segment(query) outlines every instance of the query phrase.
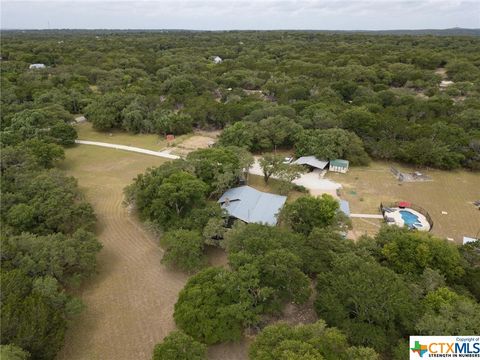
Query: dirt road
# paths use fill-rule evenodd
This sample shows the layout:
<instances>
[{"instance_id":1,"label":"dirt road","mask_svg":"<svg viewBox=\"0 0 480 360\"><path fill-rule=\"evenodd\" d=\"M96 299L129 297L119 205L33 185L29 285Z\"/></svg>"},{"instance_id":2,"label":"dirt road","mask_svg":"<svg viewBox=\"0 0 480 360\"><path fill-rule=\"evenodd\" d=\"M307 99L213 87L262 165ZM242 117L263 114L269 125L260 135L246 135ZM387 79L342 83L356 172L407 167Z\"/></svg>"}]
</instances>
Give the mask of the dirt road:
<instances>
[{"instance_id":1,"label":"dirt road","mask_svg":"<svg viewBox=\"0 0 480 360\"><path fill-rule=\"evenodd\" d=\"M134 152L142 154L150 155L170 159L178 159L181 157L176 155L170 154L170 152L166 150L162 151L155 151L142 148L124 145L93 141L83 140L75 140L76 144L88 145L97 146L127 151Z\"/></svg>"}]
</instances>

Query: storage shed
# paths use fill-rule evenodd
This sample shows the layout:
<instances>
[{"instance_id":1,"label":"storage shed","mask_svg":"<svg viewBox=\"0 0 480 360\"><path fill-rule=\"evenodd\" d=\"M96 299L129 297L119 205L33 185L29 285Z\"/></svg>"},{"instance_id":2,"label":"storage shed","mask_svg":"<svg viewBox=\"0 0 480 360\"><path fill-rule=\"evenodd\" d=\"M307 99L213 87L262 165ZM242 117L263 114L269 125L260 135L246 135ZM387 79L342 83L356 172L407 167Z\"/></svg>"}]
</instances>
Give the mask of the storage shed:
<instances>
[{"instance_id":1,"label":"storage shed","mask_svg":"<svg viewBox=\"0 0 480 360\"><path fill-rule=\"evenodd\" d=\"M347 160L340 159L330 160L329 170L335 172L345 173L348 171L349 167L349 161Z\"/></svg>"}]
</instances>

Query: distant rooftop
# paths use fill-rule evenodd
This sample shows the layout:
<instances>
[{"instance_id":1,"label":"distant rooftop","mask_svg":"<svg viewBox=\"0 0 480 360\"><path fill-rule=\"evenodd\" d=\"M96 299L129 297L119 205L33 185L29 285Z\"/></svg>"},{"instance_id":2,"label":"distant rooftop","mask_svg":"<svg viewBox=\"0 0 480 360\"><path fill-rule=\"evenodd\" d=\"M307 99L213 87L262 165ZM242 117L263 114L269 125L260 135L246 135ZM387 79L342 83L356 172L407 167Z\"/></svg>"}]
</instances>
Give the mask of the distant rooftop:
<instances>
[{"instance_id":1,"label":"distant rooftop","mask_svg":"<svg viewBox=\"0 0 480 360\"><path fill-rule=\"evenodd\" d=\"M29 69L42 69L46 67L45 64L39 63L29 64Z\"/></svg>"},{"instance_id":2,"label":"distant rooftop","mask_svg":"<svg viewBox=\"0 0 480 360\"><path fill-rule=\"evenodd\" d=\"M478 239L470 237L464 236L463 239L463 245L467 244L468 243L477 241Z\"/></svg>"},{"instance_id":3,"label":"distant rooftop","mask_svg":"<svg viewBox=\"0 0 480 360\"><path fill-rule=\"evenodd\" d=\"M242 186L230 189L225 192L218 201L224 209L228 212L230 216L234 217L248 223L260 223L274 226L277 222L277 216L286 201L287 197L263 192L257 190L249 186Z\"/></svg>"}]
</instances>

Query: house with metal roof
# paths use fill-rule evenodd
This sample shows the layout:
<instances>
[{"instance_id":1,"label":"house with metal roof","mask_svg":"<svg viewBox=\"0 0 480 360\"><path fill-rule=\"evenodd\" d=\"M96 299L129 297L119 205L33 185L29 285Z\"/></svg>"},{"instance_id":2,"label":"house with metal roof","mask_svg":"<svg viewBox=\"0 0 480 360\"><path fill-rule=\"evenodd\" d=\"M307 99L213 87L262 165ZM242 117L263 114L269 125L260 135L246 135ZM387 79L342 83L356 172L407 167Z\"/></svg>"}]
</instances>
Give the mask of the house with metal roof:
<instances>
[{"instance_id":1,"label":"house with metal roof","mask_svg":"<svg viewBox=\"0 0 480 360\"><path fill-rule=\"evenodd\" d=\"M260 223L273 226L277 224L277 216L287 200L287 197L263 192L257 190L249 186L241 186L227 190L218 201L231 217L239 219L247 223Z\"/></svg>"},{"instance_id":2,"label":"house with metal roof","mask_svg":"<svg viewBox=\"0 0 480 360\"><path fill-rule=\"evenodd\" d=\"M318 159L314 156L303 156L292 162L294 163L292 164L305 165L311 168L318 169L322 170L326 168L329 162L324 160L320 160Z\"/></svg>"},{"instance_id":3,"label":"house with metal roof","mask_svg":"<svg viewBox=\"0 0 480 360\"><path fill-rule=\"evenodd\" d=\"M349 167L349 162L348 160L338 159L334 159L336 160L331 160L329 166L329 170L335 172L345 173L348 171Z\"/></svg>"}]
</instances>

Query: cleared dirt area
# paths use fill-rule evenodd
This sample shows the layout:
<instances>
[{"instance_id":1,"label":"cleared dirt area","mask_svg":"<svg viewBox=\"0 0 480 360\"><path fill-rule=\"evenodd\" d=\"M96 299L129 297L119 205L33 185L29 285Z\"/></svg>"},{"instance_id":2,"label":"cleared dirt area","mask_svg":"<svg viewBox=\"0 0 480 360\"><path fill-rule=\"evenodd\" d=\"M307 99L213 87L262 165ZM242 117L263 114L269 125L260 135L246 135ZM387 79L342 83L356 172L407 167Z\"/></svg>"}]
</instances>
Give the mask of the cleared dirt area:
<instances>
[{"instance_id":1,"label":"cleared dirt area","mask_svg":"<svg viewBox=\"0 0 480 360\"><path fill-rule=\"evenodd\" d=\"M185 156L189 153L196 150L201 149L207 148L215 143L220 133L219 131L210 131L212 132L204 131L198 131L186 138L176 138L173 143L173 147L168 147L174 155Z\"/></svg>"},{"instance_id":2,"label":"cleared dirt area","mask_svg":"<svg viewBox=\"0 0 480 360\"><path fill-rule=\"evenodd\" d=\"M61 167L70 175L75 176L88 201L93 205L98 219L97 234L104 247L98 257L98 274L89 280L76 292L86 304L86 308L78 318L73 322L68 330L64 347L57 357L58 360L144 360L151 359L153 347L174 329L173 308L179 293L189 277L181 272L169 270L160 263L162 252L155 237L145 229L138 219L123 206L123 188L130 183L137 174L144 172L146 168L159 165L167 160L150 156L97 147L80 145L66 150L66 158ZM247 343L243 341L235 344L223 344L209 348L209 358L214 360L227 359L242 360L247 358ZM207 254L211 264L217 266L223 266L227 263L225 253L217 248L208 248Z\"/></svg>"},{"instance_id":3,"label":"cleared dirt area","mask_svg":"<svg viewBox=\"0 0 480 360\"><path fill-rule=\"evenodd\" d=\"M328 172L326 177L342 184L341 197L350 202L351 213L380 213L379 208L380 202L409 201L423 208L428 211L434 222L432 233L445 238L452 238L460 244L464 235L474 237L480 229L480 213L471 202L480 199L480 174L464 171L420 170L426 175L432 178L432 181L407 183L398 181L390 171L390 166L394 166L404 172L414 172L416 169L390 163L376 162L367 167L351 167L347 174L341 174ZM354 230L360 234L366 233L372 234L378 231L381 222L374 219L353 219ZM448 213L442 215L442 211Z\"/></svg>"}]
</instances>

